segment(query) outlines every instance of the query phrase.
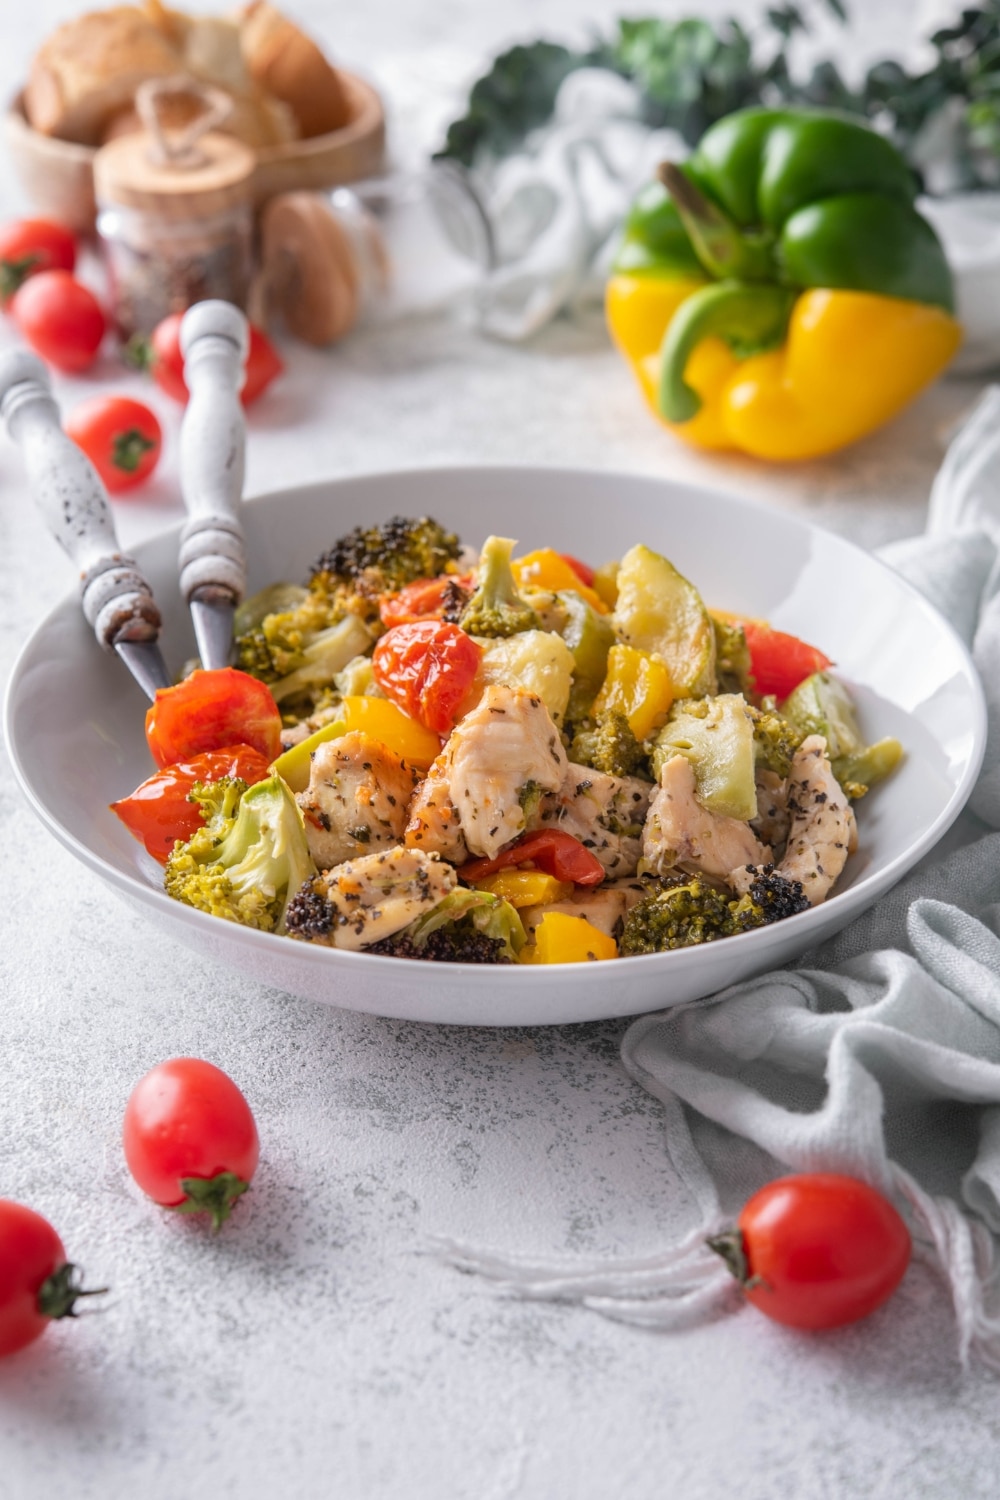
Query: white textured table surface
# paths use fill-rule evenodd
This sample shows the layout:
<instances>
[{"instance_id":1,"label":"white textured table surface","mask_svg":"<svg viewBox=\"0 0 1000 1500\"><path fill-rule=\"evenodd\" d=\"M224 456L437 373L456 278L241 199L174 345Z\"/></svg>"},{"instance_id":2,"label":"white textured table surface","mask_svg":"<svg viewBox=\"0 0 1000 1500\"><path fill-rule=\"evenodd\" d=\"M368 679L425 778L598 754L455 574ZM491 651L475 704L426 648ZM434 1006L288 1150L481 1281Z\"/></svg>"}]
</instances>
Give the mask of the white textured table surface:
<instances>
[{"instance_id":1,"label":"white textured table surface","mask_svg":"<svg viewBox=\"0 0 1000 1500\"><path fill-rule=\"evenodd\" d=\"M72 1256L115 1290L104 1315L52 1329L34 1348L0 1366L0 1497L4 1500L167 1500L230 1496L352 1500L576 1500L741 1494L742 1500L905 1500L995 1495L1000 1424L996 1383L959 1377L943 1291L926 1269L913 1268L895 1302L862 1327L817 1340L797 1339L747 1311L707 1328L668 1338L620 1327L578 1310L512 1303L416 1253L428 1235L445 1232L532 1252L644 1252L688 1226L690 1206L667 1167L659 1106L626 1079L617 1060L622 1025L489 1033L404 1025L328 1010L236 980L148 930L38 827L3 765L1 785L3 895L0 922L0 1194L30 1203L56 1223ZM426 326L359 336L328 355L288 349L289 374L251 419L249 492L331 474L443 461L542 461L681 474L773 499L871 544L919 528L944 426L976 393L972 384L944 383L886 431L835 460L776 473L736 461L700 461L653 429L599 329L562 326L520 352L485 344L454 328ZM189 1053L215 1060L243 1086L258 1117L264 1154L255 1187L219 1238L153 1208L129 1184L118 1145L122 1108L133 1081L161 1057ZM509 0L505 7L382 0L335 15L319 0L297 6L344 60L383 77L423 76L422 52L453 48L459 57L543 29L556 36L613 11L572 0ZM0 443L0 667L5 675L28 628L69 585L67 565L29 508L14 450ZM27 11L7 3L0 19L0 83L10 92L24 57L55 19L80 7L39 0ZM148 500L116 507L125 541L176 518L172 450ZM887 46L912 23L911 6L900 0L866 19L866 45ZM156 403L175 445L178 413L163 399ZM93 385L56 382L67 405ZM0 206L5 216L20 204L6 176Z\"/></svg>"}]
</instances>

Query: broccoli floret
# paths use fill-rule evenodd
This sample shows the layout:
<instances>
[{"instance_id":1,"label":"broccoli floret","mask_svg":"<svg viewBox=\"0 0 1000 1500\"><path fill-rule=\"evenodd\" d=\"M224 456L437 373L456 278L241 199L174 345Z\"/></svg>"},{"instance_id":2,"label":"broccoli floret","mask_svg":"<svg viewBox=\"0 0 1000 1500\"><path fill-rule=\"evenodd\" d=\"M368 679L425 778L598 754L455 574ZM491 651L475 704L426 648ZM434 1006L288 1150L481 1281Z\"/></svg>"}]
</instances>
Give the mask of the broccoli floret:
<instances>
[{"instance_id":1,"label":"broccoli floret","mask_svg":"<svg viewBox=\"0 0 1000 1500\"><path fill-rule=\"evenodd\" d=\"M796 914L809 908L801 883L788 880L768 865L761 868L746 867L755 874L748 893L737 900L697 878L668 888L641 901L625 915L619 947L623 955L639 955L701 944L736 935Z\"/></svg>"},{"instance_id":2,"label":"broccoli floret","mask_svg":"<svg viewBox=\"0 0 1000 1500\"><path fill-rule=\"evenodd\" d=\"M513 963L527 939L518 912L508 902L487 892L458 887L450 893L431 911L424 914L399 932L365 948L366 952L398 957L448 962L483 963Z\"/></svg>"},{"instance_id":3,"label":"broccoli floret","mask_svg":"<svg viewBox=\"0 0 1000 1500\"><path fill-rule=\"evenodd\" d=\"M716 666L719 688L721 693L739 693L748 699L753 696L754 680L751 670L751 659L743 626L737 622L732 622L712 615L716 646Z\"/></svg>"},{"instance_id":4,"label":"broccoli floret","mask_svg":"<svg viewBox=\"0 0 1000 1500\"><path fill-rule=\"evenodd\" d=\"M166 866L164 882L167 893L176 900L229 920L266 931L283 930L288 898L316 871L309 853L301 814L292 794L280 777L274 776L242 791L236 806L235 797L239 782L217 783L196 790L196 798L209 815L205 825L186 844L178 842Z\"/></svg>"},{"instance_id":5,"label":"broccoli floret","mask_svg":"<svg viewBox=\"0 0 1000 1500\"><path fill-rule=\"evenodd\" d=\"M524 600L519 593L511 566L511 557L515 543L512 539L490 536L483 546L479 563L477 589L460 616L461 627L470 635L493 638L507 638L521 632L540 629L540 617Z\"/></svg>"},{"instance_id":6,"label":"broccoli floret","mask_svg":"<svg viewBox=\"0 0 1000 1500\"><path fill-rule=\"evenodd\" d=\"M764 698L760 709L748 704L747 708L753 727L756 762L785 779L789 774L793 757L805 737L803 731L777 713L774 698Z\"/></svg>"},{"instance_id":7,"label":"broccoli floret","mask_svg":"<svg viewBox=\"0 0 1000 1500\"><path fill-rule=\"evenodd\" d=\"M307 707L316 708L316 694L331 685L336 675L358 656L371 646L372 636L368 627L354 615L349 615L337 624L314 635L303 648L294 668L270 683L271 691L276 703L283 704L302 697L308 700Z\"/></svg>"},{"instance_id":8,"label":"broccoli floret","mask_svg":"<svg viewBox=\"0 0 1000 1500\"><path fill-rule=\"evenodd\" d=\"M613 710L597 722L587 721L577 729L571 740L569 755L573 762L619 778L648 772L648 757L642 743L638 741L629 724L627 716L621 710Z\"/></svg>"},{"instance_id":9,"label":"broccoli floret","mask_svg":"<svg viewBox=\"0 0 1000 1500\"><path fill-rule=\"evenodd\" d=\"M336 920L336 910L326 895L322 880L313 875L305 881L290 899L285 914L285 929L288 934L312 941L328 941Z\"/></svg>"},{"instance_id":10,"label":"broccoli floret","mask_svg":"<svg viewBox=\"0 0 1000 1500\"><path fill-rule=\"evenodd\" d=\"M374 601L376 614L378 595L397 591L420 578L434 578L447 571L459 555L461 548L458 537L430 518L406 518L397 516L380 526L358 528L341 538L317 560L312 569L310 588L322 590L331 595L353 594L362 600Z\"/></svg>"}]
</instances>

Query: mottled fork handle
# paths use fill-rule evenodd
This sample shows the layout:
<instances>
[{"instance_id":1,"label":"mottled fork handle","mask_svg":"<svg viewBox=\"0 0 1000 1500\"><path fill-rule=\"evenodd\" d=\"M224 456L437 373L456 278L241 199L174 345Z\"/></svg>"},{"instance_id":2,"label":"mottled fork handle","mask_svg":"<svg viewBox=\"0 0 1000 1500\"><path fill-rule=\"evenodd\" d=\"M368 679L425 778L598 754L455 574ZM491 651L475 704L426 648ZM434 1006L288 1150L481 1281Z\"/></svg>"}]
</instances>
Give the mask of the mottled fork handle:
<instances>
[{"instance_id":1,"label":"mottled fork handle","mask_svg":"<svg viewBox=\"0 0 1000 1500\"><path fill-rule=\"evenodd\" d=\"M230 655L233 611L244 595L246 586L245 545L240 517L245 463L245 421L239 397L249 339L247 320L235 306L215 299L195 305L183 316L180 339L190 397L181 429L180 460L181 489L189 518L181 533L179 588L192 613L202 664L209 669L225 666Z\"/></svg>"},{"instance_id":2,"label":"mottled fork handle","mask_svg":"<svg viewBox=\"0 0 1000 1500\"><path fill-rule=\"evenodd\" d=\"M156 644L162 621L150 587L133 559L121 553L104 487L90 461L63 430L44 364L25 350L13 350L0 356L0 414L23 455L32 494L50 529L79 570L83 612L103 648L118 651L149 696L170 683Z\"/></svg>"}]
</instances>

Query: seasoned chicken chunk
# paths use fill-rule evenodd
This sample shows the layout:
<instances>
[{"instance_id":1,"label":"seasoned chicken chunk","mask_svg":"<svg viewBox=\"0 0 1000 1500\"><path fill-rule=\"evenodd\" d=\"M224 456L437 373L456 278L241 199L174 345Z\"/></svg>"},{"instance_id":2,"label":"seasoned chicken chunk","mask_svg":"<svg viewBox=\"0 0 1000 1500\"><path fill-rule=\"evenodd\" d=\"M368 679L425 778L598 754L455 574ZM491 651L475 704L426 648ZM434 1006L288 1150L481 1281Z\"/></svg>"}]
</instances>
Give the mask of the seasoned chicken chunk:
<instances>
[{"instance_id":1,"label":"seasoned chicken chunk","mask_svg":"<svg viewBox=\"0 0 1000 1500\"><path fill-rule=\"evenodd\" d=\"M525 807L542 794L558 790L564 780L567 762L559 734L546 708L536 695L502 685L488 686L479 704L459 722L411 805L405 840L407 846L436 852L459 863L465 854L491 857L525 830L527 823Z\"/></svg>"},{"instance_id":2,"label":"seasoned chicken chunk","mask_svg":"<svg viewBox=\"0 0 1000 1500\"><path fill-rule=\"evenodd\" d=\"M390 749L364 732L355 731L320 745L311 758L309 788L296 797L303 814L310 854L319 869L329 869L354 856L372 852L401 842L406 825L409 804L419 779L417 773Z\"/></svg>"},{"instance_id":3,"label":"seasoned chicken chunk","mask_svg":"<svg viewBox=\"0 0 1000 1500\"><path fill-rule=\"evenodd\" d=\"M785 853L778 867L778 873L801 884L810 904L814 906L822 902L841 873L848 856L856 846L856 822L846 796L833 774L824 737L810 734L803 742L794 756L788 781L788 804L791 820Z\"/></svg>"},{"instance_id":4,"label":"seasoned chicken chunk","mask_svg":"<svg viewBox=\"0 0 1000 1500\"><path fill-rule=\"evenodd\" d=\"M695 796L696 783L694 770L685 756L677 754L662 766L659 789L652 796L643 834L643 856L650 871L663 875L675 866L724 880L739 866L769 863L770 850L759 842L747 823L704 809Z\"/></svg>"},{"instance_id":5,"label":"seasoned chicken chunk","mask_svg":"<svg viewBox=\"0 0 1000 1500\"><path fill-rule=\"evenodd\" d=\"M345 862L309 881L290 906L289 931L296 936L342 949L358 950L396 933L444 899L457 885L456 873L449 864L421 851L395 847Z\"/></svg>"},{"instance_id":6,"label":"seasoned chicken chunk","mask_svg":"<svg viewBox=\"0 0 1000 1500\"><path fill-rule=\"evenodd\" d=\"M635 874L642 847L642 831L652 789L650 784L634 777L620 778L569 762L564 781L556 794L544 798L531 826L556 826L580 840L599 860L608 875L623 877Z\"/></svg>"},{"instance_id":7,"label":"seasoned chicken chunk","mask_svg":"<svg viewBox=\"0 0 1000 1500\"><path fill-rule=\"evenodd\" d=\"M776 851L784 846L787 840L791 815L787 805L788 783L774 772L761 766L756 772L757 817L751 820L751 828L762 843L769 845Z\"/></svg>"}]
</instances>

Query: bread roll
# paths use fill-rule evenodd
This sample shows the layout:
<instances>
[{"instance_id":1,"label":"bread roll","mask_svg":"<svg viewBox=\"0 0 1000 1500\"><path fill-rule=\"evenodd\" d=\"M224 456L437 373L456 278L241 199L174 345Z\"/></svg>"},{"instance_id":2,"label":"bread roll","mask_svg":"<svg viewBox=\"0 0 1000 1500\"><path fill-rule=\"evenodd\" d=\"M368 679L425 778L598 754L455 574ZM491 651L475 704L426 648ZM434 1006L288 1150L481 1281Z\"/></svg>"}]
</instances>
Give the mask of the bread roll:
<instances>
[{"instance_id":1,"label":"bread roll","mask_svg":"<svg viewBox=\"0 0 1000 1500\"><path fill-rule=\"evenodd\" d=\"M253 0L242 13L241 38L243 54L250 74L260 87L287 105L295 115L302 137L312 137L342 128L350 119L349 105L337 74L316 45L277 9L264 0Z\"/></svg>"},{"instance_id":2,"label":"bread roll","mask_svg":"<svg viewBox=\"0 0 1000 1500\"><path fill-rule=\"evenodd\" d=\"M182 66L177 52L164 35L137 7L121 6L84 15L57 28L43 44L32 63L24 96L25 115L33 128L44 134L88 145L97 145L107 122L131 102L136 89L145 79L175 75Z\"/></svg>"}]
</instances>

